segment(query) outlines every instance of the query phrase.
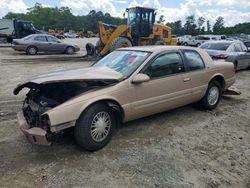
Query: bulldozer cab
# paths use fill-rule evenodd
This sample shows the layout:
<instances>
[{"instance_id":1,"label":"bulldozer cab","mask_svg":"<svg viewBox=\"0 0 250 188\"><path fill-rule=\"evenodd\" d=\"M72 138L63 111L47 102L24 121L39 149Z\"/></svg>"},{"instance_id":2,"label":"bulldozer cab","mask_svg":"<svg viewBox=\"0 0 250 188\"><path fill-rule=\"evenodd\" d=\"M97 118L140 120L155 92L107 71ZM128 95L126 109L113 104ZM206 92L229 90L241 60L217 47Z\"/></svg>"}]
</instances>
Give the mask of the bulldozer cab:
<instances>
[{"instance_id":1,"label":"bulldozer cab","mask_svg":"<svg viewBox=\"0 0 250 188\"><path fill-rule=\"evenodd\" d=\"M149 37L149 36L153 31L153 25L155 21L155 9L140 7L132 7L134 8L130 8L126 9L126 10L128 14L127 25L131 27L131 33L132 37L136 38L143 37Z\"/></svg>"}]
</instances>

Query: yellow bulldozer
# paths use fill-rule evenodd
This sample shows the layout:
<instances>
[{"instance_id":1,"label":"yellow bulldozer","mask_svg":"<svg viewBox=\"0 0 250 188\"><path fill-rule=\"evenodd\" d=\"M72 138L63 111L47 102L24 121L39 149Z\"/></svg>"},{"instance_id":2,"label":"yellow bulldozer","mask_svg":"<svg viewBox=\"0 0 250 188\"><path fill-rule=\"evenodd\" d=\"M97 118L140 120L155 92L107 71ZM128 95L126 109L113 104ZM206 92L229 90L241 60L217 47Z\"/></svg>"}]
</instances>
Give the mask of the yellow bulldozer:
<instances>
[{"instance_id":1,"label":"yellow bulldozer","mask_svg":"<svg viewBox=\"0 0 250 188\"><path fill-rule=\"evenodd\" d=\"M163 24L155 23L155 18L156 14L154 9L142 7L134 7L132 8L127 8L126 11L128 16L127 21L127 25L118 25L120 26L106 24L99 21L98 23L99 35L99 40L95 46L89 43L86 46L87 54L92 55L96 54L102 56L107 54L118 48L125 47L135 46L154 45L176 45L176 40L172 38L171 28Z\"/></svg>"}]
</instances>

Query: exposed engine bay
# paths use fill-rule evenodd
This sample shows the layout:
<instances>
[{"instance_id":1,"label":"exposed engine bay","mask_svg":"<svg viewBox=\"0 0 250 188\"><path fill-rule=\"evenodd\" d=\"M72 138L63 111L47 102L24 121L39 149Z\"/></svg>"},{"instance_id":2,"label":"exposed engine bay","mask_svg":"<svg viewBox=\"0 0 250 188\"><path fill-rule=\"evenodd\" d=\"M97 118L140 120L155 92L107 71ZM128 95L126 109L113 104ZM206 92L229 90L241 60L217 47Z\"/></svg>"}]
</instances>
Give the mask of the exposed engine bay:
<instances>
[{"instance_id":1,"label":"exposed engine bay","mask_svg":"<svg viewBox=\"0 0 250 188\"><path fill-rule=\"evenodd\" d=\"M18 94L24 87L30 88L29 92L26 94L26 98L24 101L22 109L25 118L27 122L30 126L30 128L35 127L39 127L49 132L49 120L47 116L42 114L47 111L57 106L78 95L85 92L107 86L113 84L118 81L114 80L90 80L88 81L75 81L61 82L57 82L42 84L28 83L24 85L18 87L14 90L14 94Z\"/></svg>"}]
</instances>

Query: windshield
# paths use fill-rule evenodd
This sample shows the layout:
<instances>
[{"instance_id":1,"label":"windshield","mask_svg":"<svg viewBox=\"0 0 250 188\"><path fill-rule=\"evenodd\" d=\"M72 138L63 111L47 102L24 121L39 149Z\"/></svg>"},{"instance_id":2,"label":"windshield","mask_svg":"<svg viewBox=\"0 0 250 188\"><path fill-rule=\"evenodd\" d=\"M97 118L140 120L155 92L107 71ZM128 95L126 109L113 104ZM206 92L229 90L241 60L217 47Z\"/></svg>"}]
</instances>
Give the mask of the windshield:
<instances>
[{"instance_id":1,"label":"windshield","mask_svg":"<svg viewBox=\"0 0 250 188\"><path fill-rule=\"evenodd\" d=\"M128 14L128 22L127 20L128 24L127 22L128 25L132 25L136 24L137 10L135 9L129 9Z\"/></svg>"},{"instance_id":2,"label":"windshield","mask_svg":"<svg viewBox=\"0 0 250 188\"><path fill-rule=\"evenodd\" d=\"M35 29L32 23L30 22L22 22L22 25L23 29L28 30L35 30Z\"/></svg>"},{"instance_id":3,"label":"windshield","mask_svg":"<svg viewBox=\"0 0 250 188\"><path fill-rule=\"evenodd\" d=\"M226 51L231 44L231 43L226 42L224 43L205 43L200 46L200 48L205 49L217 50Z\"/></svg>"},{"instance_id":4,"label":"windshield","mask_svg":"<svg viewBox=\"0 0 250 188\"><path fill-rule=\"evenodd\" d=\"M110 68L118 72L119 72L126 78L130 76L144 61L149 55L150 54L149 52L135 51L114 51L112 52L103 58L93 65L94 67L98 67L105 66Z\"/></svg>"}]
</instances>

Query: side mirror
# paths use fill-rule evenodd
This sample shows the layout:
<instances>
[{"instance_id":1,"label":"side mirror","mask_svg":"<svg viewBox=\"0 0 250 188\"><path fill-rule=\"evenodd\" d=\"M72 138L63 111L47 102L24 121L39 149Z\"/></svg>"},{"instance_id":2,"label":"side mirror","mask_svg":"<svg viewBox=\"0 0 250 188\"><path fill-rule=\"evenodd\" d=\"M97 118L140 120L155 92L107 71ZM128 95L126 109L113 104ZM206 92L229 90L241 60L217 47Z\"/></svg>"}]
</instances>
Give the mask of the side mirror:
<instances>
[{"instance_id":1,"label":"side mirror","mask_svg":"<svg viewBox=\"0 0 250 188\"><path fill-rule=\"evenodd\" d=\"M132 83L137 84L149 81L150 79L150 77L149 76L145 74L140 73L138 74L133 78Z\"/></svg>"}]
</instances>

